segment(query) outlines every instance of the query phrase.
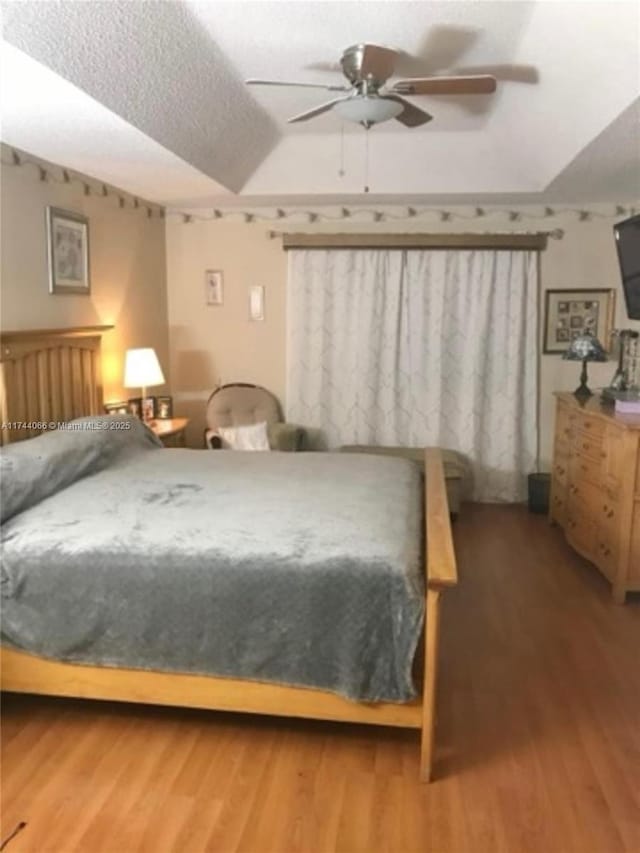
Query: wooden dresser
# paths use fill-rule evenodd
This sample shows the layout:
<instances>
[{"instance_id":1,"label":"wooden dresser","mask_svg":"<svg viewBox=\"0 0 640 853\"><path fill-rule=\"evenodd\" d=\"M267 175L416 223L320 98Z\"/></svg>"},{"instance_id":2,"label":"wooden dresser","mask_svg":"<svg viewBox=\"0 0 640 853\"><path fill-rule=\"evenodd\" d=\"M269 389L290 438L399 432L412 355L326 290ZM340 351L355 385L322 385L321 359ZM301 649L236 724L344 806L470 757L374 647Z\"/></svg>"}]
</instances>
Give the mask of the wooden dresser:
<instances>
[{"instance_id":1,"label":"wooden dresser","mask_svg":"<svg viewBox=\"0 0 640 853\"><path fill-rule=\"evenodd\" d=\"M640 416L623 416L615 414L612 406L602 406L596 397L582 404L571 394L558 393L556 405L555 439L550 502L550 518L564 529L567 540L576 551L595 564L611 583L614 601L624 603L626 591L640 590Z\"/></svg>"}]
</instances>

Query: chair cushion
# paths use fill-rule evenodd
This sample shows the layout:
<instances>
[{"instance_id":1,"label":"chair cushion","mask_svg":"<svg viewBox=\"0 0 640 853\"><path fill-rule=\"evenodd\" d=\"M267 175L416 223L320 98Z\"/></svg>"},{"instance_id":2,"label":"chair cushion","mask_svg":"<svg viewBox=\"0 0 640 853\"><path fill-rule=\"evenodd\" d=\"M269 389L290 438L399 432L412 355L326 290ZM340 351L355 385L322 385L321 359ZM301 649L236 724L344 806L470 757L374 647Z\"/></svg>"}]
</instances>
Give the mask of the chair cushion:
<instances>
[{"instance_id":1,"label":"chair cushion","mask_svg":"<svg viewBox=\"0 0 640 853\"><path fill-rule=\"evenodd\" d=\"M275 423L271 424L267 424L267 434L270 449L276 451L287 451L294 452L303 449L305 433L304 429L295 425L286 423ZM210 449L223 449L224 445L221 437L217 430L207 429L205 432L205 444Z\"/></svg>"},{"instance_id":2,"label":"chair cushion","mask_svg":"<svg viewBox=\"0 0 640 853\"><path fill-rule=\"evenodd\" d=\"M292 424L279 422L267 424L267 432L269 440L269 444L272 450L294 452L300 450L303 442L304 430L301 428Z\"/></svg>"},{"instance_id":3,"label":"chair cushion","mask_svg":"<svg viewBox=\"0 0 640 853\"><path fill-rule=\"evenodd\" d=\"M218 427L217 432L222 441L222 448L243 451L270 451L269 439L267 433L267 425L264 421L259 423L244 425L242 426Z\"/></svg>"},{"instance_id":4,"label":"chair cushion","mask_svg":"<svg viewBox=\"0 0 640 853\"><path fill-rule=\"evenodd\" d=\"M269 424L283 420L278 400L268 391L258 386L237 384L232 384L218 389L211 395L207 404L206 415L207 428L215 430L219 427L240 426L262 422Z\"/></svg>"}]
</instances>

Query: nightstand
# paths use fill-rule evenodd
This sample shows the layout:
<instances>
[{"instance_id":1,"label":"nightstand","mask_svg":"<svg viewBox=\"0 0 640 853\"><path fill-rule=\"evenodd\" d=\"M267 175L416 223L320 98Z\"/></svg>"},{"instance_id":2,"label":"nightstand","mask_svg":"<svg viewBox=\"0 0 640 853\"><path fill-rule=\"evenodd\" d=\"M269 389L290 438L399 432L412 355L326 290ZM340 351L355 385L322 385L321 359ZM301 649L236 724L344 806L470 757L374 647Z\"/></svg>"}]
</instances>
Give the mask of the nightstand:
<instances>
[{"instance_id":1,"label":"nightstand","mask_svg":"<svg viewBox=\"0 0 640 853\"><path fill-rule=\"evenodd\" d=\"M161 441L165 447L172 448L186 447L186 440L185 431L190 420L186 418L174 418L172 419L157 419L148 423L149 427Z\"/></svg>"}]
</instances>

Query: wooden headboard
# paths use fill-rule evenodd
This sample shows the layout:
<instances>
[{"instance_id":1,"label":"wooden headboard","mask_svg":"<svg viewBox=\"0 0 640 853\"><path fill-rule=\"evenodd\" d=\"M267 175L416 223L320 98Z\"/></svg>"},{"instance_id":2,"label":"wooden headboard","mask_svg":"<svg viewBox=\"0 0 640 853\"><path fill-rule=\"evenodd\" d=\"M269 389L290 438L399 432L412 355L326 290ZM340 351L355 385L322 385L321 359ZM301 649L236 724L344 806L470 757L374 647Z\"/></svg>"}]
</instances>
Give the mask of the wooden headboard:
<instances>
[{"instance_id":1,"label":"wooden headboard","mask_svg":"<svg viewBox=\"0 0 640 853\"><path fill-rule=\"evenodd\" d=\"M65 421L85 415L101 413L103 404L100 357L101 335L113 326L94 326L63 329L49 329L0 333L0 443L22 440L37 435L46 428L37 425Z\"/></svg>"}]
</instances>

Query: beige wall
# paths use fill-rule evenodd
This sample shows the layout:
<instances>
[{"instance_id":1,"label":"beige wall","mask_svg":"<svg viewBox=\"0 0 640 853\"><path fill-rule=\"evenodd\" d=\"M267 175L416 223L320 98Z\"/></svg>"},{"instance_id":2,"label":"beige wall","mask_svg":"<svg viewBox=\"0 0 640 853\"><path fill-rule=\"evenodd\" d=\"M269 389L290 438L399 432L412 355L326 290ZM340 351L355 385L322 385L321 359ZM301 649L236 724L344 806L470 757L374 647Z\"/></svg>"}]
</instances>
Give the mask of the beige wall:
<instances>
[{"instance_id":1,"label":"beige wall","mask_svg":"<svg viewBox=\"0 0 640 853\"><path fill-rule=\"evenodd\" d=\"M85 196L82 185L40 181L33 166L3 166L1 177L1 269L0 322L3 330L11 330L112 324L116 327L103 337L103 380L105 401L124 399L137 393L122 389L124 351L129 347L150 346L155 348L168 378L169 368L164 220L156 216L149 220L145 209L120 209L117 197L101 197L94 182L95 195ZM91 295L53 295L48 292L48 275L45 212L47 204L84 214L89 218ZM59 178L61 169L53 167L52 174ZM164 393L165 387L154 389L154 393Z\"/></svg>"},{"instance_id":2,"label":"beige wall","mask_svg":"<svg viewBox=\"0 0 640 853\"><path fill-rule=\"evenodd\" d=\"M203 425L204 403L216 382L251 381L267 386L285 402L286 255L279 240L267 238L272 222L245 223L229 220L185 223L174 219L167 221L167 251L172 387L178 398L178 408L193 419L189 442L199 447ZM421 231L438 232L491 231L496 232L565 229L563 240L551 239L541 258L541 280L543 289L583 287L610 287L618 289L616 324L640 329L640 323L626 319L612 232L613 219L607 217L579 223L573 213L542 220L523 217L519 222L506 224L503 213L474 221L454 220L443 223L415 219L377 223L364 222L303 224L290 222L283 231ZM541 356L541 458L546 467L550 459L553 422L553 390L573 390L578 383L579 364L563 362L559 356ZM225 304L219 308L204 305L204 271L208 268L223 270L225 285ZM248 318L248 286L261 283L266 289L266 322L252 324ZM615 367L610 363L590 366L591 386L607 385Z\"/></svg>"}]
</instances>

